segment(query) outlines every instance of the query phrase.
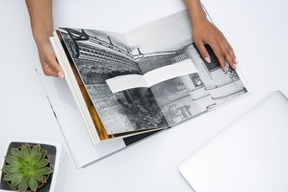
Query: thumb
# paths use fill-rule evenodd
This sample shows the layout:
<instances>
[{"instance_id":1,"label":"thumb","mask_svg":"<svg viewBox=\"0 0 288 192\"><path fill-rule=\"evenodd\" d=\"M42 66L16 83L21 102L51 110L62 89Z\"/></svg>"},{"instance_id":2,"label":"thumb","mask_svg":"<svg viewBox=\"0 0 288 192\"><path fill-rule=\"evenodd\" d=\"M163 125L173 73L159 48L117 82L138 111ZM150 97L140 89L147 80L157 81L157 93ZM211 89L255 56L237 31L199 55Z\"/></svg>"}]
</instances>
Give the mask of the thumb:
<instances>
[{"instance_id":1,"label":"thumb","mask_svg":"<svg viewBox=\"0 0 288 192\"><path fill-rule=\"evenodd\" d=\"M198 49L202 57L207 63L211 63L211 59L205 47L203 42L201 41L199 42L195 42L196 46Z\"/></svg>"},{"instance_id":2,"label":"thumb","mask_svg":"<svg viewBox=\"0 0 288 192\"><path fill-rule=\"evenodd\" d=\"M60 79L63 79L65 76L64 72L60 65L58 64L57 70L57 74Z\"/></svg>"},{"instance_id":3,"label":"thumb","mask_svg":"<svg viewBox=\"0 0 288 192\"><path fill-rule=\"evenodd\" d=\"M53 70L55 75L53 76L57 76L62 79L63 77L64 79L64 72L63 70L57 61L56 56L54 55L50 55L50 57L48 59L49 64L52 69Z\"/></svg>"}]
</instances>

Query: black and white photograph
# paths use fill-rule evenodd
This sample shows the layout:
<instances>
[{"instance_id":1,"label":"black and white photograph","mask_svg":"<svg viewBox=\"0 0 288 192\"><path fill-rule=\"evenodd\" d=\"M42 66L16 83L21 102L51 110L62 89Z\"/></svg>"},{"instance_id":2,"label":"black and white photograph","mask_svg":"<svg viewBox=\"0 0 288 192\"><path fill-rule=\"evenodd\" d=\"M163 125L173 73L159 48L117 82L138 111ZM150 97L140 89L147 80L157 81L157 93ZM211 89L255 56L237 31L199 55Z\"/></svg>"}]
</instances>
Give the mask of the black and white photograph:
<instances>
[{"instance_id":1,"label":"black and white photograph","mask_svg":"<svg viewBox=\"0 0 288 192\"><path fill-rule=\"evenodd\" d=\"M223 71L217 58L209 46L205 46L211 58L211 63L208 63L202 58L193 41L192 32L192 27L188 13L184 10L173 15L167 17L163 19L152 22L124 34L125 38L131 47L139 47L141 51L144 55L143 59L139 61L139 65L143 73L168 65L172 65L187 60L192 63L197 70L197 72L174 78L161 82L151 87L152 92L160 107L167 121L170 126L174 125L180 122L205 112L211 109L247 93L247 89L235 70L234 70L227 64L227 71Z\"/></svg>"},{"instance_id":2,"label":"black and white photograph","mask_svg":"<svg viewBox=\"0 0 288 192\"><path fill-rule=\"evenodd\" d=\"M108 135L110 135L136 131L142 129L150 129L167 127L168 125L150 89L148 88L138 88L126 90L113 94L110 89L105 80L113 77L130 74L142 74L138 65L137 60L141 57L141 53L132 55L127 46L123 44L124 40L120 35L89 30L79 29L62 29L61 34L77 69L87 90L95 108L106 130Z\"/></svg>"},{"instance_id":3,"label":"black and white photograph","mask_svg":"<svg viewBox=\"0 0 288 192\"><path fill-rule=\"evenodd\" d=\"M237 72L227 65L228 70L224 72L212 50L209 46L206 47L211 58L211 63L207 63L200 55L193 41L189 16L186 10L142 26L122 35L108 32L84 29L61 28L61 35L85 86L96 110L99 115L108 135L118 134L143 130L168 127L205 112L213 108L238 97L246 93L247 91ZM157 82L149 86L137 85L131 88L123 88L115 93L106 81L115 78L131 76L132 75L145 76L147 82ZM158 80L149 79L144 75L157 71ZM119 87L125 87L124 82L116 81L115 85ZM186 66L190 65L193 70L188 71L183 68L183 64ZM175 71L164 71L170 66L174 66Z\"/></svg>"}]
</instances>

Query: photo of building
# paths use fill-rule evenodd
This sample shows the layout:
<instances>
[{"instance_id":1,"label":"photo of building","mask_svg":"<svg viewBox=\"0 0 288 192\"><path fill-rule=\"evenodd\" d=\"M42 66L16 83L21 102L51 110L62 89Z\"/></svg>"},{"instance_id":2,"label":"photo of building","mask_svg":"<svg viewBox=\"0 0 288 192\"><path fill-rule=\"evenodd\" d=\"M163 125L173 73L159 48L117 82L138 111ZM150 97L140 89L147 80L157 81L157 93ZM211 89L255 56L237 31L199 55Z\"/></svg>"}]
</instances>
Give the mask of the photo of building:
<instances>
[{"instance_id":1,"label":"photo of building","mask_svg":"<svg viewBox=\"0 0 288 192\"><path fill-rule=\"evenodd\" d=\"M245 94L247 91L244 84L238 75L236 71L231 68L227 65L227 71L223 71L216 57L210 47L205 46L211 58L211 63L207 63L200 55L193 41L191 33L191 25L188 13L184 11L177 14L143 26L122 35L114 33L84 29L75 29L65 28L61 29L61 35L85 86L96 110L99 115L106 130L109 135L148 129L168 127L207 111L212 108ZM132 74L136 74L141 75L159 68L179 63L183 61L188 61L194 65L197 70L197 72L169 79L161 82L150 87L140 87L121 91L116 93L112 93L105 80L115 77ZM156 26L160 29L155 30Z\"/></svg>"}]
</instances>

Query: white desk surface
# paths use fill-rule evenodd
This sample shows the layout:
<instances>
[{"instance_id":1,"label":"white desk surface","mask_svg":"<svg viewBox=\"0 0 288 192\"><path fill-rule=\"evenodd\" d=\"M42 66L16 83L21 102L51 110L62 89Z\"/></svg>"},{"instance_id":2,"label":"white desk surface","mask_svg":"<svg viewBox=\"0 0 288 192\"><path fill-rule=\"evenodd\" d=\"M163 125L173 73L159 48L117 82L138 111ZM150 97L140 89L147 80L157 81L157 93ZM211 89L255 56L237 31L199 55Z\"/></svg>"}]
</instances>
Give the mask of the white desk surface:
<instances>
[{"instance_id":1,"label":"white desk surface","mask_svg":"<svg viewBox=\"0 0 288 192\"><path fill-rule=\"evenodd\" d=\"M253 91L252 94L223 107L144 140L124 150L82 169L76 169L72 159L68 157L65 163L66 169L59 175L57 190L62 192L93 191L172 191L193 191L178 172L178 165L186 159L221 130L275 90L280 90L288 96L288 82L287 78L288 64L287 58L288 32L287 22L288 18L288 2L284 0L267 1L255 0L225 0L211 1L205 0L204 3L215 24L221 29L234 48L242 71ZM5 141L9 136L61 142L67 148L65 142L34 69L39 66L38 54L31 33L25 1L0 0L0 35L1 39L0 50L0 80L1 84L0 97L0 154L3 155ZM63 26L91 28L122 32L163 16L171 14L185 7L180 0L124 0L120 1L106 0L87 1L63 0L54 2L55 26ZM84 22L83 19L90 19Z\"/></svg>"}]
</instances>

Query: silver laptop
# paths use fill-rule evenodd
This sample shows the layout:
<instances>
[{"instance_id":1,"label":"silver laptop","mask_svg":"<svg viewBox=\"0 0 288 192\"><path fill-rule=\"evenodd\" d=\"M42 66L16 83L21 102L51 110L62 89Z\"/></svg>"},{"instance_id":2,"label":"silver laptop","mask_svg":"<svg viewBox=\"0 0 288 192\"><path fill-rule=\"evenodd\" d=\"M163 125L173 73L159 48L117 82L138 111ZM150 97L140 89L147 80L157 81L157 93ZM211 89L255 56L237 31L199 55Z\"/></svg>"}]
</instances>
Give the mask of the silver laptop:
<instances>
[{"instance_id":1,"label":"silver laptop","mask_svg":"<svg viewBox=\"0 0 288 192\"><path fill-rule=\"evenodd\" d=\"M288 192L288 99L279 91L277 91L239 119L222 132L210 142L178 167L180 172L196 192Z\"/></svg>"}]
</instances>

